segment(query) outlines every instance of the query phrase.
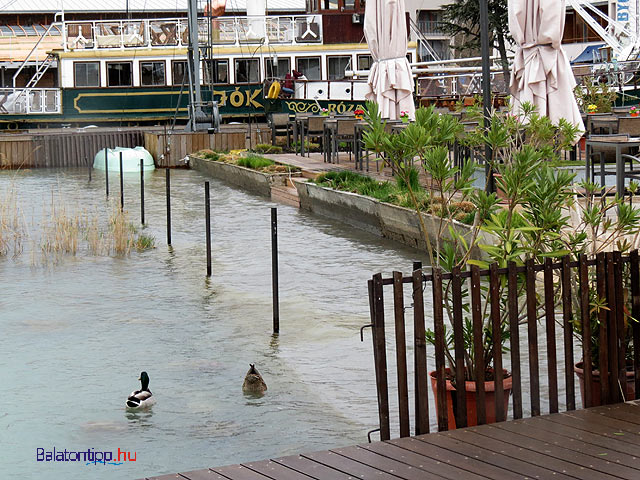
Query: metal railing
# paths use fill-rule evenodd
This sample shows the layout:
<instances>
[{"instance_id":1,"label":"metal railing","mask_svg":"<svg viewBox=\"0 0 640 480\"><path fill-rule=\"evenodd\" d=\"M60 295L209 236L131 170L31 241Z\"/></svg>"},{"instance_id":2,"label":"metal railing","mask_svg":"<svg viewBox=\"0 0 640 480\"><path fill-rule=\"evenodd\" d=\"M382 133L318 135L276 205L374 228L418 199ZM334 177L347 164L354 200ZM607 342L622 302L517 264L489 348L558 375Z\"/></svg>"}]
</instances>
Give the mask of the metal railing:
<instances>
[{"instance_id":1,"label":"metal railing","mask_svg":"<svg viewBox=\"0 0 640 480\"><path fill-rule=\"evenodd\" d=\"M188 18L172 18L170 19L149 19L64 22L65 35L64 50L145 47L171 47L188 45ZM249 43L262 44L305 44L322 42L322 20L320 15L306 15L302 16L256 16L236 17L198 18L198 35L200 44L225 45L237 45Z\"/></svg>"},{"instance_id":2,"label":"metal railing","mask_svg":"<svg viewBox=\"0 0 640 480\"><path fill-rule=\"evenodd\" d=\"M57 88L2 88L0 91L0 115L48 114L59 114L62 112L61 107L61 89Z\"/></svg>"},{"instance_id":3,"label":"metal railing","mask_svg":"<svg viewBox=\"0 0 640 480\"><path fill-rule=\"evenodd\" d=\"M428 36L447 36L447 34L443 31L442 26L442 22L438 21L418 21L417 24L419 30L423 35Z\"/></svg>"}]
</instances>

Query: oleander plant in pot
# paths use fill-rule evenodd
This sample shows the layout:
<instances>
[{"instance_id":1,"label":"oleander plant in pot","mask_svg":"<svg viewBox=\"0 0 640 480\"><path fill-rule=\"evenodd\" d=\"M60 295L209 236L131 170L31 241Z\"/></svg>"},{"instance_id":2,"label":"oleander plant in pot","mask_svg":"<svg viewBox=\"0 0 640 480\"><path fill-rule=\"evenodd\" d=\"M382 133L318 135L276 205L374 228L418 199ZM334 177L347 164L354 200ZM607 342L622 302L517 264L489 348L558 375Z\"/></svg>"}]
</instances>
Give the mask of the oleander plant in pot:
<instances>
[{"instance_id":1,"label":"oleander plant in pot","mask_svg":"<svg viewBox=\"0 0 640 480\"><path fill-rule=\"evenodd\" d=\"M572 205L573 213L579 220L571 235L566 236L567 245L575 259L582 253L593 259L613 250L626 254L640 246L640 210L617 196L613 197L602 194L600 185L587 181L579 183L580 189L576 195L580 199ZM590 350L592 406L601 405L603 400L601 396L603 369L601 363L605 358L602 354L602 350L607 350L607 364L604 370L607 377L610 373L612 357L609 346L601 343L607 340L602 331L607 323L607 316L612 314L613 305L609 304L606 292L599 292L595 270L589 271L588 298L589 340ZM621 398L625 400L635 399L635 388L632 363L634 351L633 334L633 327L637 325L639 319L632 317L630 270L630 263L624 261L621 266L622 288L622 303L621 307L623 323L618 353L624 351L624 361L627 381L625 386L620 382L615 382ZM577 293L573 308L577 313L573 321L574 335L581 348L584 343L582 320L583 316L581 304L578 300L581 294L578 280L573 281ZM582 401L585 406L585 377L584 366L586 362L582 359L573 367L580 382ZM638 183L632 180L627 188L632 193L638 190Z\"/></svg>"},{"instance_id":2,"label":"oleander plant in pot","mask_svg":"<svg viewBox=\"0 0 640 480\"><path fill-rule=\"evenodd\" d=\"M449 148L453 142L462 140L462 128L457 120L447 115L436 115L431 108L417 109L415 122L397 134L387 133L375 105L368 105L366 117L369 127L364 136L366 148L386 161L399 177L407 176L415 159L426 177L425 191L429 202L420 202L421 195L414 186L410 191L431 265L447 272L475 265L486 268L490 262L502 267L512 260L522 266L527 259L563 255L565 251L552 248L557 246L555 230L560 217L556 216L557 210L569 195L567 186L572 182L572 176L564 172L554 172L545 165L546 158L553 156L559 138L557 129L539 129L530 135L511 138L510 128L516 129L515 119L508 117L493 123L489 134L496 157L501 159L501 187L509 200L508 208L500 208L496 195L473 188L473 165L470 161L461 166L454 164ZM508 348L509 332L506 314L500 319L499 328L494 331L490 317L491 304L488 298L488 288L484 286L482 292L482 348L474 346L469 302L463 302L464 361L455 362L454 337L451 328L444 332L447 364L447 391L449 428L455 427L453 408L458 372L467 382L486 381L486 393L492 392L494 374L494 345L499 342L501 354ZM473 205L474 219L470 229L464 232L456 228L456 218L447 207L461 199ZM443 283L443 302L449 325L453 324L454 300L450 280ZM467 406L469 424L475 423L473 386L468 385ZM504 398L495 401L508 402L511 374L502 370ZM500 310L506 313L504 289L501 285ZM437 342L435 331L427 329L427 340L431 343ZM426 203L430 204L430 221L423 219ZM531 120L538 125L547 125L532 113ZM490 403L486 411L491 422L494 410ZM478 365L484 365L482 379L477 378ZM463 285L461 296L468 299L469 293ZM492 242L485 241L483 233L491 237Z\"/></svg>"}]
</instances>

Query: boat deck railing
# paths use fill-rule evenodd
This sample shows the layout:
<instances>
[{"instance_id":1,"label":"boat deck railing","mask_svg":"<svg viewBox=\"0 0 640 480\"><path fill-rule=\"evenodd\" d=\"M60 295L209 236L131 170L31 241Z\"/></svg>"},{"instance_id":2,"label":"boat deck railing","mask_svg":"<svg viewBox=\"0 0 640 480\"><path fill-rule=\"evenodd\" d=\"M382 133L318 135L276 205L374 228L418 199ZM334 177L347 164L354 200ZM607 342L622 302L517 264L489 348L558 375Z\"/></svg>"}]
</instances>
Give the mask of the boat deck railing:
<instances>
[{"instance_id":1,"label":"boat deck railing","mask_svg":"<svg viewBox=\"0 0 640 480\"><path fill-rule=\"evenodd\" d=\"M144 19L64 22L64 51L83 49L105 49L142 47L146 48L165 47L187 47L189 40L188 18L172 18L168 19ZM323 43L321 15L304 15L302 16L280 16L206 17L198 19L198 35L200 44L223 45L262 44L306 44Z\"/></svg>"},{"instance_id":2,"label":"boat deck railing","mask_svg":"<svg viewBox=\"0 0 640 480\"><path fill-rule=\"evenodd\" d=\"M32 114L59 114L62 112L61 105L61 89L57 88L0 88L0 115L9 115L13 114L17 115Z\"/></svg>"}]
</instances>

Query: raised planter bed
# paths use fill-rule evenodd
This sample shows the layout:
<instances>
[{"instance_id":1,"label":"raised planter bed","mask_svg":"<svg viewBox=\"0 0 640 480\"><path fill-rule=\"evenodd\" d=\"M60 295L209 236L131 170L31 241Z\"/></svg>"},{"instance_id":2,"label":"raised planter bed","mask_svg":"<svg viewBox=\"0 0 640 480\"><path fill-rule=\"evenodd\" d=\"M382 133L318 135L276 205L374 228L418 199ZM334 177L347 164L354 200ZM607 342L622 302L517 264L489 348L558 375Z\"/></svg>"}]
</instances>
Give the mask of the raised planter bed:
<instances>
[{"instance_id":1,"label":"raised planter bed","mask_svg":"<svg viewBox=\"0 0 640 480\"><path fill-rule=\"evenodd\" d=\"M317 185L302 179L297 179L293 182L297 189L301 208L348 224L353 226L422 250L426 248L421 232L417 214L411 209L382 202L372 198L349 192L340 191ZM438 229L439 219L429 214L423 214L423 218L432 242L435 242ZM454 221L453 226L459 234L468 235L471 231L471 226ZM449 232L445 229L442 237L449 238Z\"/></svg>"},{"instance_id":2,"label":"raised planter bed","mask_svg":"<svg viewBox=\"0 0 640 480\"><path fill-rule=\"evenodd\" d=\"M190 156L189 161L190 167L213 177L255 193L265 196L271 196L271 186L286 186L287 179L291 177L301 177L301 172L281 173L265 173L237 165Z\"/></svg>"}]
</instances>

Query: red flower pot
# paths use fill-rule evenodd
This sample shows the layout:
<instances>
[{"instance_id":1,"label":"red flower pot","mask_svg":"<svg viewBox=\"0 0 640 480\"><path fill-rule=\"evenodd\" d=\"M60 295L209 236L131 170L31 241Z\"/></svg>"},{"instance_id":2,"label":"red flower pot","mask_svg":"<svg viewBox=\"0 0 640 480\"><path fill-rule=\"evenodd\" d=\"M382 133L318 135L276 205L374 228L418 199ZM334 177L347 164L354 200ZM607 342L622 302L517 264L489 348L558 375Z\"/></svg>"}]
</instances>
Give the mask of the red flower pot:
<instances>
[{"instance_id":1,"label":"red flower pot","mask_svg":"<svg viewBox=\"0 0 640 480\"><path fill-rule=\"evenodd\" d=\"M467 415L467 426L473 426L477 425L476 384L473 380L465 382ZM495 389L495 385L493 381L484 381L485 393L485 407L487 423L496 423L495 410L496 400ZM446 396L448 416L448 430L456 429L456 425L453 407L453 399L452 394L456 389L449 380L446 380L447 395ZM506 377L507 371L503 370L505 377L503 381L504 396L503 400L504 404L504 411L507 412L510 393L512 386L512 376ZM437 385L436 371L431 371L429 374L431 381L432 390L437 400ZM450 369L446 368L446 374L450 375ZM437 401L436 402L436 415L437 413Z\"/></svg>"},{"instance_id":2,"label":"red flower pot","mask_svg":"<svg viewBox=\"0 0 640 480\"><path fill-rule=\"evenodd\" d=\"M592 406L601 406L601 387L600 374L599 370L592 370L592 377L591 387L592 397ZM635 382L633 369L628 367L626 373L627 382L626 383L626 390L624 393L625 400L635 400ZM579 362L574 365L574 370L579 380L582 402L584 407L585 401L584 375L583 362Z\"/></svg>"}]
</instances>

